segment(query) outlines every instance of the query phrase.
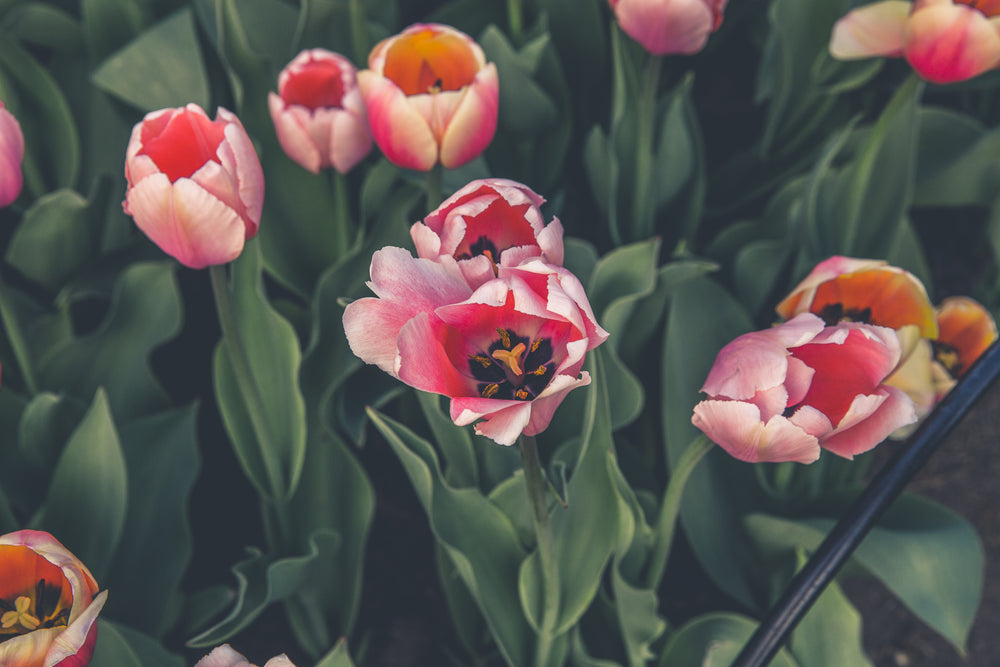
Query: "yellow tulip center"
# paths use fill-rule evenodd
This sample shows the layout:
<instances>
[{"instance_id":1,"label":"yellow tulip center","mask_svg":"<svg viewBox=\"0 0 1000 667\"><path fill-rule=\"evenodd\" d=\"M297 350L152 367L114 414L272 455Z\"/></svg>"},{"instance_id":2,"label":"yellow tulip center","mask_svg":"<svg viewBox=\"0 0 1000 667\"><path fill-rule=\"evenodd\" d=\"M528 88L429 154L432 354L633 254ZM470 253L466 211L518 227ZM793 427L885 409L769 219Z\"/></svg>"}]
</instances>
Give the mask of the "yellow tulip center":
<instances>
[{"instance_id":1,"label":"yellow tulip center","mask_svg":"<svg viewBox=\"0 0 1000 667\"><path fill-rule=\"evenodd\" d=\"M382 73L408 95L457 90L471 83L481 68L469 43L459 35L427 28L397 37L387 51Z\"/></svg>"},{"instance_id":2,"label":"yellow tulip center","mask_svg":"<svg viewBox=\"0 0 1000 667\"><path fill-rule=\"evenodd\" d=\"M0 642L42 628L49 628L67 625L72 605L72 590L61 569L27 547L19 545L0 545L0 571L3 575L0 579Z\"/></svg>"}]
</instances>

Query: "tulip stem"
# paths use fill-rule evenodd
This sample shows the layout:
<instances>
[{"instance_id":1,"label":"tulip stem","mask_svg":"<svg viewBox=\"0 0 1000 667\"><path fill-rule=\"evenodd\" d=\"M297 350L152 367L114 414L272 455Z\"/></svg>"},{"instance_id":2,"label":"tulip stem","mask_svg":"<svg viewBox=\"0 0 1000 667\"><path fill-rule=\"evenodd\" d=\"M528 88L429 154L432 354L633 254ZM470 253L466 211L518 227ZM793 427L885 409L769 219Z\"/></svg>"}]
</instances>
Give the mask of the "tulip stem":
<instances>
[{"instance_id":1,"label":"tulip stem","mask_svg":"<svg viewBox=\"0 0 1000 667\"><path fill-rule=\"evenodd\" d=\"M212 287L223 337L223 345L228 356L237 385L253 429L260 446L262 458L270 486L271 500L276 506L283 501L285 492L279 462L275 460L275 449L268 426L264 419L265 405L251 370L250 360L240 334L231 292L223 265L212 265L209 269Z\"/></svg>"},{"instance_id":2,"label":"tulip stem","mask_svg":"<svg viewBox=\"0 0 1000 667\"><path fill-rule=\"evenodd\" d=\"M543 667L548 663L554 637L553 633L557 620L560 593L559 589L558 568L549 519L547 501L547 486L539 457L535 437L523 435L518 438L527 493L532 510L537 546L541 563L543 592L543 612L539 632L535 663L536 667Z\"/></svg>"},{"instance_id":3,"label":"tulip stem","mask_svg":"<svg viewBox=\"0 0 1000 667\"><path fill-rule=\"evenodd\" d=\"M523 36L523 5L522 0L508 0L507 5L507 9L509 29L512 43L518 46L521 44Z\"/></svg>"},{"instance_id":4,"label":"tulip stem","mask_svg":"<svg viewBox=\"0 0 1000 667\"><path fill-rule=\"evenodd\" d=\"M702 433L690 443L675 466L667 484L655 530L653 550L648 561L645 573L645 585L650 588L658 588L664 574L674 535L682 497L687 481L698 463L715 444Z\"/></svg>"},{"instance_id":5,"label":"tulip stem","mask_svg":"<svg viewBox=\"0 0 1000 667\"><path fill-rule=\"evenodd\" d=\"M443 172L443 168L441 164L437 163L427 172L426 195L426 205L428 213L435 210L440 205L443 200L442 188Z\"/></svg>"},{"instance_id":6,"label":"tulip stem","mask_svg":"<svg viewBox=\"0 0 1000 667\"><path fill-rule=\"evenodd\" d=\"M26 388L30 396L37 395L38 387L31 362L31 358L25 338L15 311L7 296L6 285L0 279L0 315L14 354L21 372Z\"/></svg>"},{"instance_id":7,"label":"tulip stem","mask_svg":"<svg viewBox=\"0 0 1000 667\"><path fill-rule=\"evenodd\" d=\"M635 186L632 210L633 228L637 239L645 239L652 235L654 230L655 206L651 200L650 186L652 181L652 173L655 113L661 66L663 57L651 54L644 69L641 96L639 103L635 171L633 175Z\"/></svg>"},{"instance_id":8,"label":"tulip stem","mask_svg":"<svg viewBox=\"0 0 1000 667\"><path fill-rule=\"evenodd\" d=\"M357 67L361 70L367 66L369 50L366 21L363 0L350 0L349 7L349 18L353 49Z\"/></svg>"},{"instance_id":9,"label":"tulip stem","mask_svg":"<svg viewBox=\"0 0 1000 667\"><path fill-rule=\"evenodd\" d=\"M350 211L348 191L345 175L334 169L332 175L335 202L334 225L334 244L335 256L339 258L346 254L353 244L354 238L354 231Z\"/></svg>"}]
</instances>

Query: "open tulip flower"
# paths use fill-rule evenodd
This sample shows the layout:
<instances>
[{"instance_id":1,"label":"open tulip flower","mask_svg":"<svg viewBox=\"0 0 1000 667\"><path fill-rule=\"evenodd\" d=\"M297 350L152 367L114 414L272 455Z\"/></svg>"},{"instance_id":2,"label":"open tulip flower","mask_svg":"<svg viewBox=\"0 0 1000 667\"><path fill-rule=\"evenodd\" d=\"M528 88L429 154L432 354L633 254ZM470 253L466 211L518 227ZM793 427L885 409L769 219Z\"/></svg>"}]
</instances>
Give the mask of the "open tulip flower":
<instances>
[{"instance_id":1,"label":"open tulip flower","mask_svg":"<svg viewBox=\"0 0 1000 667\"><path fill-rule=\"evenodd\" d=\"M916 0L912 3L902 0L884 0L852 10L836 23L830 40L830 52L837 59L851 59L875 56L904 57L921 77L933 83L952 83L966 80L1000 66L1000 0Z\"/></svg>"},{"instance_id":2,"label":"open tulip flower","mask_svg":"<svg viewBox=\"0 0 1000 667\"><path fill-rule=\"evenodd\" d=\"M717 30L722 21L727 0L608 0L622 30L638 42L649 52L655 55L674 54L694 54L703 49L710 34Z\"/></svg>"},{"instance_id":3,"label":"open tulip flower","mask_svg":"<svg viewBox=\"0 0 1000 667\"><path fill-rule=\"evenodd\" d=\"M194 667L256 667L241 654L233 649L226 643L214 649L196 663ZM272 658L265 663L264 667L296 667L293 663L283 654Z\"/></svg>"},{"instance_id":4,"label":"open tulip flower","mask_svg":"<svg viewBox=\"0 0 1000 667\"><path fill-rule=\"evenodd\" d=\"M496 130L499 94L496 65L487 62L480 46L467 35L451 27L438 24L414 24L402 32L377 44L369 56L369 69L358 73L358 82L368 111L370 126L376 143L390 161L404 168L427 171L439 163L448 168L458 167L478 156L490 143Z\"/></svg>"},{"instance_id":5,"label":"open tulip flower","mask_svg":"<svg viewBox=\"0 0 1000 667\"><path fill-rule=\"evenodd\" d=\"M107 592L98 592L97 583L84 565L49 533L31 530L22 530L0 536L0 665L7 667L81 667L88 664L92 656L97 634L97 617L105 603Z\"/></svg>"},{"instance_id":6,"label":"open tulip flower","mask_svg":"<svg viewBox=\"0 0 1000 667\"><path fill-rule=\"evenodd\" d=\"M534 435L547 428L555 410L570 390L590 383L589 374L581 370L586 352L603 342L608 335L596 322L582 285L568 270L550 265L535 257L515 267L500 267L498 277L472 290L454 260L446 257L439 261L413 257L401 248L386 247L373 255L370 286L378 298L362 298L348 305L343 318L347 337L354 354L417 389L449 396L451 419L460 426L475 423L476 432L506 446L514 443L520 434Z\"/></svg>"},{"instance_id":7,"label":"open tulip flower","mask_svg":"<svg viewBox=\"0 0 1000 667\"><path fill-rule=\"evenodd\" d=\"M123 207L145 234L164 251L188 267L195 268L228 263L241 254L245 242L257 233L263 205L264 187L262 168L250 139L237 117L220 107L214 121L197 105L189 104L185 107L151 112L133 129L126 153L125 172L128 186Z\"/></svg>"},{"instance_id":8,"label":"open tulip flower","mask_svg":"<svg viewBox=\"0 0 1000 667\"><path fill-rule=\"evenodd\" d=\"M544 199L522 184L502 179L485 179L471 182L458 191L424 219L411 227L411 235L419 257L433 260L442 257L455 258L472 289L496 277L499 264L516 265L530 257L540 257L547 263L561 267L563 260L563 227L555 217L547 226L539 209Z\"/></svg>"},{"instance_id":9,"label":"open tulip flower","mask_svg":"<svg viewBox=\"0 0 1000 667\"><path fill-rule=\"evenodd\" d=\"M862 322L898 329L909 324L915 326L923 338L937 338L937 324L933 307L921 282L912 274L902 269L888 265L886 261L833 256L817 265L809 274L775 309L782 318L788 319L798 314L808 312L818 315L831 325L843 320Z\"/></svg>"},{"instance_id":10,"label":"open tulip flower","mask_svg":"<svg viewBox=\"0 0 1000 667\"><path fill-rule=\"evenodd\" d=\"M979 303L969 297L949 297L940 304L936 311L939 333L938 339L932 342L936 360L948 371L949 375L956 378L961 376L998 337L998 333L995 321L988 311Z\"/></svg>"},{"instance_id":11,"label":"open tulip flower","mask_svg":"<svg viewBox=\"0 0 1000 667\"><path fill-rule=\"evenodd\" d=\"M17 120L5 107L0 100L0 208L7 206L17 198L22 188L22 172L21 165L24 153L24 141L21 128Z\"/></svg>"},{"instance_id":12,"label":"open tulip flower","mask_svg":"<svg viewBox=\"0 0 1000 667\"><path fill-rule=\"evenodd\" d=\"M341 173L346 173L370 152L372 143L365 107L356 80L356 70L349 60L343 56L323 49L311 49L302 52L283 69L278 78L278 93L269 94L269 108L279 141L287 155L304 168L314 173L331 166Z\"/></svg>"},{"instance_id":13,"label":"open tulip flower","mask_svg":"<svg viewBox=\"0 0 1000 667\"><path fill-rule=\"evenodd\" d=\"M807 312L771 329L744 334L725 346L719 353L702 389L709 397L695 406L692 423L734 457L749 462L769 461L811 463L819 458L821 447L848 459L872 448L898 428L917 420L912 400L901 390L882 383L900 360L900 346L894 330L850 321L827 327L820 318Z\"/></svg>"}]
</instances>

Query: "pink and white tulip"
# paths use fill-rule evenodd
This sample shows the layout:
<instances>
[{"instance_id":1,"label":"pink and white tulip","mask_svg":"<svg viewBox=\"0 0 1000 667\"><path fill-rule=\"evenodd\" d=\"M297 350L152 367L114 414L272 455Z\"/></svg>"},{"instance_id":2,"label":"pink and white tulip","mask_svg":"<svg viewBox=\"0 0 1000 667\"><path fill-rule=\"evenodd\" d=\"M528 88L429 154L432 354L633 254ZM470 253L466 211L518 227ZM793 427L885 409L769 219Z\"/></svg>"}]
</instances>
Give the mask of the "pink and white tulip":
<instances>
[{"instance_id":1,"label":"pink and white tulip","mask_svg":"<svg viewBox=\"0 0 1000 667\"><path fill-rule=\"evenodd\" d=\"M184 107L150 112L133 130L126 152L125 173L128 185L123 207L145 234L165 252L192 269L227 263L239 256L246 241L256 235L262 211L264 192L263 171L250 139L236 115L220 107L214 121L195 103Z\"/></svg>"},{"instance_id":2,"label":"pink and white tulip","mask_svg":"<svg viewBox=\"0 0 1000 667\"><path fill-rule=\"evenodd\" d=\"M99 593L98 585L85 565L81 562L49 533L31 530L22 530L0 536L0 666L9 667L83 667L90 662L97 636L97 618L106 601L107 591Z\"/></svg>"},{"instance_id":3,"label":"pink and white tulip","mask_svg":"<svg viewBox=\"0 0 1000 667\"><path fill-rule=\"evenodd\" d=\"M830 52L837 59L852 59L876 56L894 57L903 56L921 77L933 83L945 84L963 81L1000 66L1000 2L993 0L884 0L852 10L836 23L830 41Z\"/></svg>"},{"instance_id":4,"label":"pink and white tulip","mask_svg":"<svg viewBox=\"0 0 1000 667\"><path fill-rule=\"evenodd\" d=\"M695 54L703 49L710 34L720 27L727 0L608 0L622 30L638 42L649 52L655 55L674 54Z\"/></svg>"},{"instance_id":5,"label":"pink and white tulip","mask_svg":"<svg viewBox=\"0 0 1000 667\"><path fill-rule=\"evenodd\" d=\"M317 174L323 168L332 167L345 174L370 152L372 144L365 106L357 85L356 70L349 60L340 54L317 48L303 51L281 71L278 81L278 93L269 93L269 108L279 142L287 155L305 169Z\"/></svg>"},{"instance_id":6,"label":"pink and white tulip","mask_svg":"<svg viewBox=\"0 0 1000 667\"><path fill-rule=\"evenodd\" d=\"M767 330L744 334L721 349L702 389L709 397L695 406L692 423L734 457L748 462L779 461L813 462L819 458L821 447L848 459L869 450L897 429L918 419L911 399L900 389L882 384L900 359L900 344L893 329L850 322L827 327L819 317L807 313Z\"/></svg>"},{"instance_id":7,"label":"pink and white tulip","mask_svg":"<svg viewBox=\"0 0 1000 667\"><path fill-rule=\"evenodd\" d=\"M496 65L487 62L480 46L466 34L448 26L437 24L414 24L399 34L381 41L369 55L369 69L359 72L358 81L365 103L374 140L389 160L398 166L426 172L439 163L448 168L457 167L477 157L490 143L496 130L499 95Z\"/></svg>"},{"instance_id":8,"label":"pink and white tulip","mask_svg":"<svg viewBox=\"0 0 1000 667\"><path fill-rule=\"evenodd\" d=\"M540 257L548 264L561 266L563 261L563 227L555 217L547 226L539 208L545 200L529 188L519 183L503 179L484 179L471 182L449 198L422 221L411 226L411 235L419 257L435 260L442 257L455 258L472 289L496 277L499 264L514 266L529 258Z\"/></svg>"},{"instance_id":9,"label":"pink and white tulip","mask_svg":"<svg viewBox=\"0 0 1000 667\"><path fill-rule=\"evenodd\" d=\"M208 654L195 663L195 667L257 667L249 662L243 655L233 649L226 643L215 648ZM263 667L295 667L294 663L289 660L285 654L270 658Z\"/></svg>"},{"instance_id":10,"label":"pink and white tulip","mask_svg":"<svg viewBox=\"0 0 1000 667\"><path fill-rule=\"evenodd\" d=\"M24 140L22 130L17 120L5 107L0 100L0 208L7 206L17 199L23 186L22 163L24 152Z\"/></svg>"},{"instance_id":11,"label":"pink and white tulip","mask_svg":"<svg viewBox=\"0 0 1000 667\"><path fill-rule=\"evenodd\" d=\"M590 382L589 374L581 369L587 352L603 342L608 335L597 323L580 282L567 270L533 258L513 267L499 266L498 277L472 290L454 259L446 256L438 261L413 257L404 249L388 247L374 253L369 285L378 298L363 298L348 305L344 315L344 326L352 351L367 363L371 363L417 389L451 397L450 417L458 425L475 424L476 432L506 446L514 443L520 434L534 435L544 430L567 393Z\"/></svg>"}]
</instances>

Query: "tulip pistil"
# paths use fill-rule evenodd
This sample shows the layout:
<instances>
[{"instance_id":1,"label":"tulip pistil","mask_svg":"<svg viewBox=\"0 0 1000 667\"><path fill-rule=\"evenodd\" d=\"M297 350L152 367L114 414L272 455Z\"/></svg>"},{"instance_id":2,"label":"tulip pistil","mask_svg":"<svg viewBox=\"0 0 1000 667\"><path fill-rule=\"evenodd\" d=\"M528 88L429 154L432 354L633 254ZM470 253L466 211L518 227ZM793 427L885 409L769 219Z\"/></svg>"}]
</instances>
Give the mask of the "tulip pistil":
<instances>
[{"instance_id":1,"label":"tulip pistil","mask_svg":"<svg viewBox=\"0 0 1000 667\"><path fill-rule=\"evenodd\" d=\"M20 596L15 599L14 609L6 612L0 617L0 627L6 630L12 628L16 625L21 625L25 630L30 631L37 629L41 622L29 612L34 601L27 596Z\"/></svg>"},{"instance_id":2,"label":"tulip pistil","mask_svg":"<svg viewBox=\"0 0 1000 667\"><path fill-rule=\"evenodd\" d=\"M498 337L485 353L469 355L469 366L472 376L479 381L478 390L481 397L502 399L529 400L539 395L554 374L555 364L552 360L552 344L548 338L538 338L532 341L504 328L497 328Z\"/></svg>"}]
</instances>

